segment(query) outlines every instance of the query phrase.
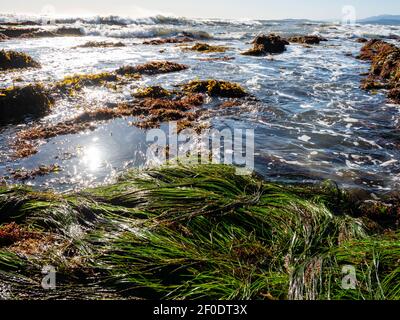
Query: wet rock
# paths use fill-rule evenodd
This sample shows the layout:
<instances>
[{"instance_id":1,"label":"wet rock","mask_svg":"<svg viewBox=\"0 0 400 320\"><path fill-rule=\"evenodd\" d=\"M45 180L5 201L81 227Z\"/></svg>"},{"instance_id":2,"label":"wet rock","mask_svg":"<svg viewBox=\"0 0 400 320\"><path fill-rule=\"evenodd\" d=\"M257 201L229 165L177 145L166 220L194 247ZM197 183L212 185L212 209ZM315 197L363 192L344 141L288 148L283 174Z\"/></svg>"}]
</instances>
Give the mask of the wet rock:
<instances>
[{"instance_id":1,"label":"wet rock","mask_svg":"<svg viewBox=\"0 0 400 320\"><path fill-rule=\"evenodd\" d=\"M188 66L181 64L173 62L165 61L153 61L141 65L133 66L124 66L120 68L116 71L117 74L124 75L140 74L151 75L161 74L168 73L177 72L188 69Z\"/></svg>"},{"instance_id":2,"label":"wet rock","mask_svg":"<svg viewBox=\"0 0 400 320\"><path fill-rule=\"evenodd\" d=\"M359 43L364 43L368 42L368 39L364 38L360 38L356 39L356 42Z\"/></svg>"},{"instance_id":3,"label":"wet rock","mask_svg":"<svg viewBox=\"0 0 400 320\"><path fill-rule=\"evenodd\" d=\"M288 41L292 43L296 43L305 44L311 45L320 44L321 41L326 41L328 40L324 38L319 36L313 35L308 35L306 36L297 36L288 38Z\"/></svg>"},{"instance_id":4,"label":"wet rock","mask_svg":"<svg viewBox=\"0 0 400 320\"><path fill-rule=\"evenodd\" d=\"M195 80L183 85L183 91L187 92L196 93L206 93L211 96L215 96L233 98L245 97L248 93L238 84L225 81L211 80Z\"/></svg>"},{"instance_id":5,"label":"wet rock","mask_svg":"<svg viewBox=\"0 0 400 320\"><path fill-rule=\"evenodd\" d=\"M19 38L41 38L52 37L56 37L57 35L56 33L51 31L40 30L38 31L27 33L25 33L19 36Z\"/></svg>"},{"instance_id":6,"label":"wet rock","mask_svg":"<svg viewBox=\"0 0 400 320\"><path fill-rule=\"evenodd\" d=\"M14 28L0 29L0 34L7 37L12 38L42 38L47 37L70 36L80 36L84 35L80 28L69 28L63 27L53 30L46 30L38 28Z\"/></svg>"},{"instance_id":7,"label":"wet rock","mask_svg":"<svg viewBox=\"0 0 400 320\"><path fill-rule=\"evenodd\" d=\"M171 37L173 38L158 39L154 39L146 41L143 42L144 45L154 45L173 44L184 43L193 42L194 40L194 38L190 37Z\"/></svg>"},{"instance_id":8,"label":"wet rock","mask_svg":"<svg viewBox=\"0 0 400 320\"><path fill-rule=\"evenodd\" d=\"M108 42L104 41L100 42L93 41L89 41L82 45L77 46L74 48L114 48L123 47L127 46L123 43L121 42Z\"/></svg>"},{"instance_id":9,"label":"wet rock","mask_svg":"<svg viewBox=\"0 0 400 320\"><path fill-rule=\"evenodd\" d=\"M0 41L4 41L9 39L10 38L5 35L0 33Z\"/></svg>"},{"instance_id":10,"label":"wet rock","mask_svg":"<svg viewBox=\"0 0 400 320\"><path fill-rule=\"evenodd\" d=\"M59 28L54 32L59 36L82 36L84 35L83 31L79 28L73 28L61 27L63 28Z\"/></svg>"},{"instance_id":11,"label":"wet rock","mask_svg":"<svg viewBox=\"0 0 400 320\"><path fill-rule=\"evenodd\" d=\"M250 50L243 52L242 55L256 56L260 56L270 54L274 54L283 53L286 49L286 45L289 45L289 42L279 36L274 34L267 35L260 35L255 38L252 42L253 46Z\"/></svg>"},{"instance_id":12,"label":"wet rock","mask_svg":"<svg viewBox=\"0 0 400 320\"><path fill-rule=\"evenodd\" d=\"M202 61L211 62L216 61L220 61L225 62L235 60L235 58L233 57L227 56L223 56L225 57L216 57L202 58L198 58L198 60Z\"/></svg>"},{"instance_id":13,"label":"wet rock","mask_svg":"<svg viewBox=\"0 0 400 320\"><path fill-rule=\"evenodd\" d=\"M36 118L41 117L49 113L54 102L47 91L46 91L42 85L30 85L25 87L13 87L5 89L0 89L0 124L2 125L12 123L19 123L23 121L28 117Z\"/></svg>"},{"instance_id":14,"label":"wet rock","mask_svg":"<svg viewBox=\"0 0 400 320\"><path fill-rule=\"evenodd\" d=\"M39 68L40 64L31 57L28 55L24 53L13 51L9 51L1 50L0 53L0 71L2 70L19 69L32 67L35 68Z\"/></svg>"}]
</instances>

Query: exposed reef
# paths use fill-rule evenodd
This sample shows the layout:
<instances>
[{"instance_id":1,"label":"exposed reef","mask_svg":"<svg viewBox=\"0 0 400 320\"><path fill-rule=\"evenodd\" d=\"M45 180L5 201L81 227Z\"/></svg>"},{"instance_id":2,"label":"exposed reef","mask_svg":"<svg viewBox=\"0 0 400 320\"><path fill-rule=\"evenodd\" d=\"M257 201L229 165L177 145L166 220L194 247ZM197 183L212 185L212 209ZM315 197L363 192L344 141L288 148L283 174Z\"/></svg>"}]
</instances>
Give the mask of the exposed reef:
<instances>
[{"instance_id":1,"label":"exposed reef","mask_svg":"<svg viewBox=\"0 0 400 320\"><path fill-rule=\"evenodd\" d=\"M243 52L242 51L242 55L257 56L261 56L269 54L276 54L283 53L286 49L286 45L289 45L289 42L279 36L274 34L267 35L259 35L252 41L253 47L247 51Z\"/></svg>"}]
</instances>

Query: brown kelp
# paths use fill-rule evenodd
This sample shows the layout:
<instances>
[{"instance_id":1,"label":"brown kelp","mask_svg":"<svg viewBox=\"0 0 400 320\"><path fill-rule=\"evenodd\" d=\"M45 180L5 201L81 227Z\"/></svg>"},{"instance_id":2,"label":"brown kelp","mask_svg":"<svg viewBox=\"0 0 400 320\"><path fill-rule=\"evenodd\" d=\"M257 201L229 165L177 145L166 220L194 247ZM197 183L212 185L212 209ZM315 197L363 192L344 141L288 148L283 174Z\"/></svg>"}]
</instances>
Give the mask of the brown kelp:
<instances>
[{"instance_id":1,"label":"brown kelp","mask_svg":"<svg viewBox=\"0 0 400 320\"><path fill-rule=\"evenodd\" d=\"M49 113L54 101L47 90L40 84L30 85L23 87L11 87L4 89L0 89L0 125L11 123L18 123L23 121L28 117L36 118L41 117Z\"/></svg>"},{"instance_id":2,"label":"brown kelp","mask_svg":"<svg viewBox=\"0 0 400 320\"><path fill-rule=\"evenodd\" d=\"M359 204L352 202L350 195L329 183L318 186L290 185L272 183L251 175L247 176L237 175L234 167L222 165L173 165L152 169L126 172L113 184L75 193L61 194L34 191L24 187L0 187L0 235L5 241L0 244L0 282L8 287L12 298L73 299L80 291L80 298L98 299L102 294L94 295L93 291L104 292L103 298L198 299L333 299L400 299L399 281L400 235L395 224L385 233L370 231L368 218L363 217ZM41 283L43 261L57 270L57 291L45 290L39 285L24 286L25 282ZM354 288L350 290L343 285L343 268L350 266L355 270Z\"/></svg>"},{"instance_id":3,"label":"brown kelp","mask_svg":"<svg viewBox=\"0 0 400 320\"><path fill-rule=\"evenodd\" d=\"M400 81L400 49L394 45L380 40L375 39L367 42L361 50L359 58L363 60L371 61L371 68L368 77L363 80L361 87L364 89L388 89L389 93L388 95L391 100L396 103L400 103L399 95Z\"/></svg>"},{"instance_id":4,"label":"brown kelp","mask_svg":"<svg viewBox=\"0 0 400 320\"><path fill-rule=\"evenodd\" d=\"M26 68L39 68L40 64L31 57L28 55L24 53L13 51L0 50L0 71L3 70L21 69Z\"/></svg>"}]
</instances>

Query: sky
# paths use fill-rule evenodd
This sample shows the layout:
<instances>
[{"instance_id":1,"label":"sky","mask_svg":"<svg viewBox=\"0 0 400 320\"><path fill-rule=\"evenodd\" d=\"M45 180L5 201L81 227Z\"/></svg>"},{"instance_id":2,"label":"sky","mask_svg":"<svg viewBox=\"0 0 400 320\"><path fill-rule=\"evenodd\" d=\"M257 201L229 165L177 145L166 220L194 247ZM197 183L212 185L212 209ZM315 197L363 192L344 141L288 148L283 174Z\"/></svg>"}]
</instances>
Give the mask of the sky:
<instances>
[{"instance_id":1,"label":"sky","mask_svg":"<svg viewBox=\"0 0 400 320\"><path fill-rule=\"evenodd\" d=\"M295 18L305 18L317 20L340 19L343 15L342 10L344 6L354 6L357 19L383 14L400 14L400 0L333 0L252 0L88 0L84 1L72 0L14 0L10 1L0 0L0 13L32 13L39 14L43 12L54 12L58 15L117 15L135 17L153 16L159 14L193 18L215 18L238 19L272 19Z\"/></svg>"}]
</instances>

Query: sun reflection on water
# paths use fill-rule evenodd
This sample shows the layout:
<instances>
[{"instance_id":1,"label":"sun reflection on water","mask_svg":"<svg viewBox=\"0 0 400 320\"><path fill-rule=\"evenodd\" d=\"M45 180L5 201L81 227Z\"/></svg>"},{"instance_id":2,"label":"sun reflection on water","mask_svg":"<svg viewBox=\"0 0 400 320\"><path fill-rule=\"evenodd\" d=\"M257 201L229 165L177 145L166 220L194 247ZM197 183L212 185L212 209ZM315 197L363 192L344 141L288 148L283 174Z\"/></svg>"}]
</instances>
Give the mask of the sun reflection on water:
<instances>
[{"instance_id":1,"label":"sun reflection on water","mask_svg":"<svg viewBox=\"0 0 400 320\"><path fill-rule=\"evenodd\" d=\"M90 145L92 146L85 147L83 150L82 156L81 158L81 162L88 170L93 171L97 171L101 167L103 159L103 155L99 147L95 145Z\"/></svg>"}]
</instances>

